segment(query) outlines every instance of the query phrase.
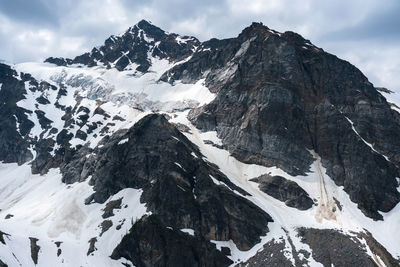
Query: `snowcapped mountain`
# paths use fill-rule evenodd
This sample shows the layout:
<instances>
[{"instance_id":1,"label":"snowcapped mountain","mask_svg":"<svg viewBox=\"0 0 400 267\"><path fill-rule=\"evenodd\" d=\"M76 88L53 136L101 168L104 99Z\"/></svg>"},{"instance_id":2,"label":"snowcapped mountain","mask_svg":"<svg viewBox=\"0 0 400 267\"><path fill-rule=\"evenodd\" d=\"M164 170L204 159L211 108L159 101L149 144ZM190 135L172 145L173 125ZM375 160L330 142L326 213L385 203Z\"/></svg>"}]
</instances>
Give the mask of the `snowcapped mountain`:
<instances>
[{"instance_id":1,"label":"snowcapped mountain","mask_svg":"<svg viewBox=\"0 0 400 267\"><path fill-rule=\"evenodd\" d=\"M356 67L324 51L294 32L279 33L255 22L235 38L201 42L195 38L165 32L144 19L121 35L108 38L103 45L73 59L49 57L44 63L0 64L0 245L0 266L347 266L400 266L400 242L397 234L400 223L400 130L399 95L384 88L375 88Z\"/></svg>"}]
</instances>

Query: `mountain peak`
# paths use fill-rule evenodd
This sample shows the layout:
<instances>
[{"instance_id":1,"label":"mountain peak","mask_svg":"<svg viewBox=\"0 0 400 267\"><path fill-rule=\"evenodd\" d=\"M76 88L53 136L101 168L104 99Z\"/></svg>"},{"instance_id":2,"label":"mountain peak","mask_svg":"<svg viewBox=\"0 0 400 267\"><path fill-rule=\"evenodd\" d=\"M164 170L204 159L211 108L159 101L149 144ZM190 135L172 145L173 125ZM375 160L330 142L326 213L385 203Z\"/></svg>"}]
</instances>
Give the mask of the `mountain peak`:
<instances>
[{"instance_id":1,"label":"mountain peak","mask_svg":"<svg viewBox=\"0 0 400 267\"><path fill-rule=\"evenodd\" d=\"M251 38L255 36L266 36L272 34L280 34L279 32L272 30L261 22L253 22L252 24L244 29L243 30L240 34L239 37L241 37L246 39Z\"/></svg>"},{"instance_id":2,"label":"mountain peak","mask_svg":"<svg viewBox=\"0 0 400 267\"><path fill-rule=\"evenodd\" d=\"M142 29L146 27L157 27L152 23L153 22L143 19L141 20L136 24L138 27Z\"/></svg>"},{"instance_id":3,"label":"mountain peak","mask_svg":"<svg viewBox=\"0 0 400 267\"><path fill-rule=\"evenodd\" d=\"M165 31L158 27L151 23L153 22L149 21L142 19L144 20L140 20L139 22L129 29L127 30L131 32L142 31L153 38L157 39L161 39L165 34Z\"/></svg>"},{"instance_id":4,"label":"mountain peak","mask_svg":"<svg viewBox=\"0 0 400 267\"><path fill-rule=\"evenodd\" d=\"M149 21L143 19L120 35L113 35L106 39L104 45L94 48L89 52L71 59L57 58L50 57L44 61L61 66L76 64L82 64L90 67L95 66L102 65L108 68L114 67L120 71L125 70L132 70L132 68L140 72L146 72L152 64L151 58L156 57L160 59L167 59L171 61L181 60L189 56L200 43L196 38L187 36L181 37L177 34L172 33L170 34L156 26Z\"/></svg>"},{"instance_id":5,"label":"mountain peak","mask_svg":"<svg viewBox=\"0 0 400 267\"><path fill-rule=\"evenodd\" d=\"M263 37L267 36L272 35L278 36L287 41L296 47L301 49L304 48L313 48L314 51L324 51L312 44L310 40L306 39L298 33L291 31L286 31L282 33L274 30L266 26L261 22L254 22L249 26L247 27L240 33L239 38L243 38L243 39L247 40L251 38L259 36Z\"/></svg>"}]
</instances>

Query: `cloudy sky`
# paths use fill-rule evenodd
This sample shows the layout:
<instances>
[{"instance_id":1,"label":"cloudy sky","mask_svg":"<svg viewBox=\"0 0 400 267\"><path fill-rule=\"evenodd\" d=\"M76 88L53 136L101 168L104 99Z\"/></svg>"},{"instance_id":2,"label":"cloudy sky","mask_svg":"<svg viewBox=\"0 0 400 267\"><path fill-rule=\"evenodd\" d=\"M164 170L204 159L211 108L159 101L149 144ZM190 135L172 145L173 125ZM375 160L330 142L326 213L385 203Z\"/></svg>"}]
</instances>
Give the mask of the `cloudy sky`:
<instances>
[{"instance_id":1,"label":"cloudy sky","mask_svg":"<svg viewBox=\"0 0 400 267\"><path fill-rule=\"evenodd\" d=\"M362 70L376 86L383 86L400 91L400 0L394 0L262 0L204 0L200 1L176 0L31 0L0 0L0 58L11 63L30 61L40 61L50 56L73 57L89 50L94 46L102 44L109 35L121 33L141 19L149 20L166 31L195 36L201 40L206 40L212 37L222 38L233 37L239 34L242 29L254 21L261 22L273 29L280 31L296 31L323 49L351 62Z\"/></svg>"}]
</instances>

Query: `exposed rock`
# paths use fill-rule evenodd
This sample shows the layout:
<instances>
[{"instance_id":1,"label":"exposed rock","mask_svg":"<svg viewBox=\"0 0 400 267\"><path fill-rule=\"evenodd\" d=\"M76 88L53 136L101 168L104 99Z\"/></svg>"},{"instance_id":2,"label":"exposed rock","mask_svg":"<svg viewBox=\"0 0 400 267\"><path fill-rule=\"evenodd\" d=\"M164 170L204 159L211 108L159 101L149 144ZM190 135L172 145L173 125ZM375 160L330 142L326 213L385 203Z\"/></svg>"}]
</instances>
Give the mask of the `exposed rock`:
<instances>
[{"instance_id":1,"label":"exposed rock","mask_svg":"<svg viewBox=\"0 0 400 267\"><path fill-rule=\"evenodd\" d=\"M36 157L35 158L31 163L32 173L36 174L39 173L43 174L47 172L48 170L49 169L53 167L57 167L57 164L50 153L53 149L55 143L54 139L48 138L49 139L42 138L36 142L35 149L37 153Z\"/></svg>"},{"instance_id":2,"label":"exposed rock","mask_svg":"<svg viewBox=\"0 0 400 267\"><path fill-rule=\"evenodd\" d=\"M50 63L54 64L58 66L65 66L69 63L70 64L73 62L67 60L63 58L58 58L51 57L47 58L44 62Z\"/></svg>"},{"instance_id":3,"label":"exposed rock","mask_svg":"<svg viewBox=\"0 0 400 267\"><path fill-rule=\"evenodd\" d=\"M271 266L278 267L293 267L293 263L285 256L285 247L286 245L284 239L278 240L273 239L265 244L262 250L260 251L254 256L244 263L239 264L238 266L243 267L273 267ZM295 265L297 267L300 265Z\"/></svg>"},{"instance_id":4,"label":"exposed rock","mask_svg":"<svg viewBox=\"0 0 400 267\"><path fill-rule=\"evenodd\" d=\"M80 139L84 141L87 139L87 134L81 130L78 130L76 133L75 137Z\"/></svg>"},{"instance_id":5,"label":"exposed rock","mask_svg":"<svg viewBox=\"0 0 400 267\"><path fill-rule=\"evenodd\" d=\"M53 122L49 119L45 117L45 113L43 111L39 110L36 110L34 111L38 119L42 129L46 130L51 128L51 124Z\"/></svg>"},{"instance_id":6,"label":"exposed rock","mask_svg":"<svg viewBox=\"0 0 400 267\"><path fill-rule=\"evenodd\" d=\"M31 257L35 265L38 263L38 255L40 250L40 246L37 245L38 238L29 237L30 241L31 255Z\"/></svg>"},{"instance_id":7,"label":"exposed rock","mask_svg":"<svg viewBox=\"0 0 400 267\"><path fill-rule=\"evenodd\" d=\"M28 149L29 145L29 139L28 135L31 129L34 125L28 118L25 112L31 112L17 106L16 103L25 98L24 95L26 92L24 84L25 80L19 78L15 70L11 69L10 66L0 63L0 82L1 86L0 93L0 160L6 163L15 162L22 164L34 157ZM19 127L19 132L17 129L17 122Z\"/></svg>"},{"instance_id":8,"label":"exposed rock","mask_svg":"<svg viewBox=\"0 0 400 267\"><path fill-rule=\"evenodd\" d=\"M99 106L95 109L94 114L94 115L97 114L104 116L106 118L110 117L105 110L100 107L102 106ZM114 116L113 120L120 118L119 120L123 119L117 115L115 116Z\"/></svg>"},{"instance_id":9,"label":"exposed rock","mask_svg":"<svg viewBox=\"0 0 400 267\"><path fill-rule=\"evenodd\" d=\"M95 163L95 156L91 154L93 150L86 146L82 146L77 152L73 151L70 156L66 159L64 159L65 164L61 165L60 169L63 174L62 181L68 184L75 182L81 182L85 180L93 171Z\"/></svg>"},{"instance_id":10,"label":"exposed rock","mask_svg":"<svg viewBox=\"0 0 400 267\"><path fill-rule=\"evenodd\" d=\"M97 243L97 239L98 238L94 237L92 238L88 241L89 245L89 248L87 252L87 255L89 255L95 251L96 250L98 249L95 246L96 241Z\"/></svg>"},{"instance_id":11,"label":"exposed rock","mask_svg":"<svg viewBox=\"0 0 400 267\"><path fill-rule=\"evenodd\" d=\"M233 262L216 249L215 245L202 239L188 235L179 231L174 231L169 229L160 221L154 215L146 216L134 224L128 235L124 236L121 242L112 253L111 258L116 259L124 258L129 260L136 266L140 267L145 266L228 266Z\"/></svg>"},{"instance_id":12,"label":"exposed rock","mask_svg":"<svg viewBox=\"0 0 400 267\"><path fill-rule=\"evenodd\" d=\"M111 220L105 220L101 223L100 228L101 226L101 231L100 236L102 236L105 232L111 228L113 224Z\"/></svg>"},{"instance_id":13,"label":"exposed rock","mask_svg":"<svg viewBox=\"0 0 400 267\"><path fill-rule=\"evenodd\" d=\"M36 101L40 104L46 105L51 103L50 102L47 98L46 98L43 96L41 96L37 98Z\"/></svg>"},{"instance_id":14,"label":"exposed rock","mask_svg":"<svg viewBox=\"0 0 400 267\"><path fill-rule=\"evenodd\" d=\"M116 226L116 230L120 230L122 226L125 222L125 219L122 220L118 222L120 223Z\"/></svg>"},{"instance_id":15,"label":"exposed rock","mask_svg":"<svg viewBox=\"0 0 400 267\"><path fill-rule=\"evenodd\" d=\"M60 247L62 242L60 241L56 241L55 243L57 247L57 257L59 257L61 255L62 251Z\"/></svg>"},{"instance_id":16,"label":"exposed rock","mask_svg":"<svg viewBox=\"0 0 400 267\"><path fill-rule=\"evenodd\" d=\"M279 176L271 176L267 174L266 175L262 175L256 178L250 180L259 183L259 187L262 191L275 198L285 203L287 206L296 208L300 210L307 210L313 206L313 200L309 196L307 192L299 186L296 182L288 180L286 178Z\"/></svg>"},{"instance_id":17,"label":"exposed rock","mask_svg":"<svg viewBox=\"0 0 400 267\"><path fill-rule=\"evenodd\" d=\"M343 209L341 202L340 204L339 200L337 200L334 196L333 199L336 205L340 211L342 211L342 207Z\"/></svg>"},{"instance_id":18,"label":"exposed rock","mask_svg":"<svg viewBox=\"0 0 400 267\"><path fill-rule=\"evenodd\" d=\"M120 199L113 200L108 202L103 210L104 212L102 216L104 219L109 217L114 216L114 212L113 214L114 209L121 209L122 198L118 198Z\"/></svg>"},{"instance_id":19,"label":"exposed rock","mask_svg":"<svg viewBox=\"0 0 400 267\"><path fill-rule=\"evenodd\" d=\"M0 242L5 245L6 243L4 239L4 236L10 236L10 235L4 232L0 231Z\"/></svg>"},{"instance_id":20,"label":"exposed rock","mask_svg":"<svg viewBox=\"0 0 400 267\"><path fill-rule=\"evenodd\" d=\"M363 266L367 267L369 266L373 267L377 266L373 259L367 254L365 249L359 240L352 236L346 235L337 231L328 229L313 229L299 228L298 233L304 243L308 244L312 250L314 259L327 267L334 265L335 266Z\"/></svg>"},{"instance_id":21,"label":"exposed rock","mask_svg":"<svg viewBox=\"0 0 400 267\"><path fill-rule=\"evenodd\" d=\"M113 118L113 120L124 121L126 120L121 117L117 115L116 114Z\"/></svg>"}]
</instances>

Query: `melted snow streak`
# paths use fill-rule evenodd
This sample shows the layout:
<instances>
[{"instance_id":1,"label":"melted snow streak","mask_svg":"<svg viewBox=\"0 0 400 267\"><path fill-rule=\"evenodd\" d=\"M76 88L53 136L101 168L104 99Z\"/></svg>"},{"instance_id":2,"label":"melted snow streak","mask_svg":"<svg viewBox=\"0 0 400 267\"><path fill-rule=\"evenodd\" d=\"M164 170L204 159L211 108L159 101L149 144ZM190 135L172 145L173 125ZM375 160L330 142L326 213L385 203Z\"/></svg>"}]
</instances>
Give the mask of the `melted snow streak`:
<instances>
[{"instance_id":1,"label":"melted snow streak","mask_svg":"<svg viewBox=\"0 0 400 267\"><path fill-rule=\"evenodd\" d=\"M277 167L266 167L258 165L242 163L231 156L229 152L204 142L206 140L210 140L214 143L222 143L215 132L200 132L186 118L188 112L180 112L178 116L169 121L184 124L190 128L191 133L185 133L189 140L198 146L208 161L216 164L225 175L235 184L251 194L247 198L271 215L275 222L269 225L270 230L265 237L261 237L261 242L249 251L240 251L232 241L223 242L219 241L213 241L219 248L225 246L231 248L232 254L231 259L237 263L245 261L256 254L265 244L272 240L285 240L287 253L283 253L293 262L292 249L297 253L302 249L313 253L308 246L300 241L296 229L302 227L324 229L340 229L346 234L354 236L354 232L359 232L365 229L372 233L376 240L384 245L394 257L400 257L400 242L395 234L400 224L400 203L388 213L381 213L384 218L384 221L374 221L369 218L365 217L341 187L337 186L326 173L326 169L321 165L319 156L312 150L315 160L311 167L311 172L306 176L292 176ZM287 206L282 202L266 194L259 189L258 184L249 180L263 174L278 175L298 183L312 198L317 200L317 204L310 209L303 211ZM313 261L312 255L309 260L310 266L322 266L317 262ZM289 237L295 248L291 248L288 241ZM377 258L371 252L367 249L372 258Z\"/></svg>"},{"instance_id":2,"label":"melted snow streak","mask_svg":"<svg viewBox=\"0 0 400 267\"><path fill-rule=\"evenodd\" d=\"M0 175L2 181L0 189L0 231L5 232L4 238L5 244L0 243L0 259L10 266L34 266L31 256L29 236L38 239L37 244L40 248L38 255L38 266L122 266L121 262L112 260L109 256L133 223L147 213L144 204L140 203L141 190L133 189L124 189L105 202L122 198L121 209L114 210L115 215L106 219L112 221L112 227L101 235L101 224L104 220L102 216L106 204L96 204L85 205L84 201L93 191L87 182L73 184L68 186L61 182L61 175L58 169L53 169L43 176L31 174L30 166L26 165L6 164L0 163ZM89 241L96 237L95 250L87 255L90 245Z\"/></svg>"}]
</instances>

